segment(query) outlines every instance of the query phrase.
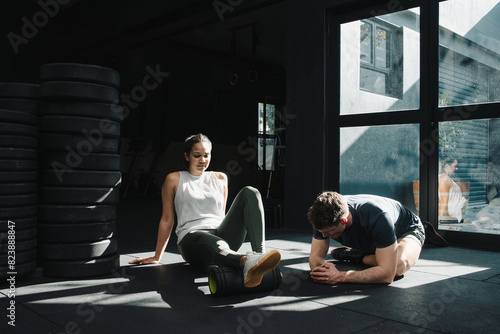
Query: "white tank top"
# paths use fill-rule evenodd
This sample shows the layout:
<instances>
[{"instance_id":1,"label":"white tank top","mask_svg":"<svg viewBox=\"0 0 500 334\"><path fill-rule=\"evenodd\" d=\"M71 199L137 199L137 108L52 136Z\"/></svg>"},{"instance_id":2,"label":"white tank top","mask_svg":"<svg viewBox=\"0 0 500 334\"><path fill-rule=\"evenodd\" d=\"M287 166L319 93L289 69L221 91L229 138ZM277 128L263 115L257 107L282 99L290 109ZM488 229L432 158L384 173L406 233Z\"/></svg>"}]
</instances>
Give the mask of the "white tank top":
<instances>
[{"instance_id":1,"label":"white tank top","mask_svg":"<svg viewBox=\"0 0 500 334\"><path fill-rule=\"evenodd\" d=\"M224 189L222 184L214 172L205 172L199 176L192 175L187 171L180 171L180 178L174 200L174 204L177 217L177 224L176 233L178 237L178 244L186 234L191 231L201 229L216 229L220 224L225 216L224 209Z\"/></svg>"}]
</instances>

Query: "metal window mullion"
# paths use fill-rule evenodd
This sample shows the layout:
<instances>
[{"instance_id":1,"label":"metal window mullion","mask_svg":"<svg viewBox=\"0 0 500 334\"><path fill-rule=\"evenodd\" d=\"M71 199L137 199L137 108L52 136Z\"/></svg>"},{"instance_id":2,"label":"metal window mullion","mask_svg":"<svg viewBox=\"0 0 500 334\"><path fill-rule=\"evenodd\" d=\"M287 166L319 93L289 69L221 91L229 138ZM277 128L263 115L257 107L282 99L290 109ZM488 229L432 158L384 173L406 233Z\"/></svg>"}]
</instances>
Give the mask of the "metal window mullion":
<instances>
[{"instance_id":1,"label":"metal window mullion","mask_svg":"<svg viewBox=\"0 0 500 334\"><path fill-rule=\"evenodd\" d=\"M421 63L420 97L421 105L420 138L420 216L423 220L429 221L435 226L437 226L438 209L438 180L439 138L437 117L439 85L439 1L435 0L422 1L421 10L421 51L420 49Z\"/></svg>"},{"instance_id":2,"label":"metal window mullion","mask_svg":"<svg viewBox=\"0 0 500 334\"><path fill-rule=\"evenodd\" d=\"M328 15L325 39L325 44L327 47L325 50L325 88L326 92L325 96L324 121L324 137L323 154L324 158L323 173L323 188L328 189L339 190L340 184L340 128L339 124L340 110L340 96L341 78L340 74L341 62L341 23L334 20L334 15Z\"/></svg>"}]
</instances>

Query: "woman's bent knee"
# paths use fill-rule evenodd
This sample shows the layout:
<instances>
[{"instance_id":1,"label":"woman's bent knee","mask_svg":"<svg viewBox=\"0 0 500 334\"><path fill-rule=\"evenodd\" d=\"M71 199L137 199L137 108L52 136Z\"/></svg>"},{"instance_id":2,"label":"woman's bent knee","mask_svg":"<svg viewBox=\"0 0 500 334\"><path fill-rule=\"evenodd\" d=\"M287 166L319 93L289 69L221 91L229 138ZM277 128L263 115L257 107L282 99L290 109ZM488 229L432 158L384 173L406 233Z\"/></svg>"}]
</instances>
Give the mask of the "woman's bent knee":
<instances>
[{"instance_id":1,"label":"woman's bent knee","mask_svg":"<svg viewBox=\"0 0 500 334\"><path fill-rule=\"evenodd\" d=\"M240 192L243 194L248 195L259 195L260 197L260 193L259 190L251 186L246 186L242 188Z\"/></svg>"},{"instance_id":2,"label":"woman's bent knee","mask_svg":"<svg viewBox=\"0 0 500 334\"><path fill-rule=\"evenodd\" d=\"M248 200L252 200L256 199L259 201L261 201L261 195L258 189L255 188L251 186L244 186L240 191L238 195Z\"/></svg>"}]
</instances>

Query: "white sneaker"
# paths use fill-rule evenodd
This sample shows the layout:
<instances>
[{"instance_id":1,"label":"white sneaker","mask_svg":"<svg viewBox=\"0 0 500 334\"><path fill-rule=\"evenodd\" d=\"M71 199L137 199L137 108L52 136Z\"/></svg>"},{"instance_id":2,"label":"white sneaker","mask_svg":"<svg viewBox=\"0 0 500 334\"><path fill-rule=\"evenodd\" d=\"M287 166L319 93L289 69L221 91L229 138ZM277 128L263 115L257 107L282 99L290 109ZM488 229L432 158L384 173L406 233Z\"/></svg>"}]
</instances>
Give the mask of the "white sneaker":
<instances>
[{"instance_id":1,"label":"white sneaker","mask_svg":"<svg viewBox=\"0 0 500 334\"><path fill-rule=\"evenodd\" d=\"M253 287L258 286L261 282L263 276L268 272L272 270L277 267L281 259L280 252L276 250L272 250L268 252L263 254L248 255L245 265L243 269L244 279L244 287Z\"/></svg>"}]
</instances>

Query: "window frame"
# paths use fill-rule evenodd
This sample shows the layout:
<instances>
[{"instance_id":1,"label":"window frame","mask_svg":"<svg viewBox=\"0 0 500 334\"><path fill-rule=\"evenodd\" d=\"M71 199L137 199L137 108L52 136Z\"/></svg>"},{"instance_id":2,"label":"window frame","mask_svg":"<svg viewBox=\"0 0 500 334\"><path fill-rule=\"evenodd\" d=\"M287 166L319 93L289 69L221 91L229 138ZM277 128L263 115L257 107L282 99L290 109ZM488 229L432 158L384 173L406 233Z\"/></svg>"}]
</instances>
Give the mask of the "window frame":
<instances>
[{"instance_id":1,"label":"window frame","mask_svg":"<svg viewBox=\"0 0 500 334\"><path fill-rule=\"evenodd\" d=\"M272 145L267 145L268 140L275 140L276 122L276 110L277 106L274 102L264 98L264 101L257 104L258 108L257 136L257 152L258 156L257 161L257 168L262 171L275 171L275 161L276 141L273 146L274 146L271 158L270 168L267 167L267 148ZM273 123L274 128L272 134L267 133L266 127L268 118L267 117L267 105L273 105L275 111ZM263 120L262 125L262 132L260 128L261 121L260 108L261 103L263 106L263 111L262 116ZM260 140L265 141L266 145L262 145L262 152L261 147ZM259 159L262 159L262 167L260 164Z\"/></svg>"},{"instance_id":2,"label":"window frame","mask_svg":"<svg viewBox=\"0 0 500 334\"><path fill-rule=\"evenodd\" d=\"M468 112L468 106L438 106L439 81L439 3L443 0L402 0L397 2L399 7L391 12L420 7L420 104L418 108L409 110L345 115L340 115L340 93L341 39L340 28L342 24L387 13L393 1L375 1L366 5L358 4L344 4L326 9L325 23L325 102L324 115L325 123L323 180L325 189L340 189L340 129L344 127L402 124L420 124L420 218L438 227L438 179L439 149L425 150L425 145L437 146L439 142L439 121L499 118L500 102L474 104L474 112ZM454 245L500 250L500 235L450 231L441 233Z\"/></svg>"},{"instance_id":3,"label":"window frame","mask_svg":"<svg viewBox=\"0 0 500 334\"><path fill-rule=\"evenodd\" d=\"M403 72L399 67L395 60L398 59L397 49L398 50L403 47L403 40L400 35L399 27L377 18L361 19L360 21L366 24L370 24L371 28L370 46L371 62L367 62L360 59L360 77L362 69L374 72L382 73L386 77L385 86L385 92L383 93L374 91L368 88L361 87L361 78L360 81L360 90L363 91L390 97L397 98L402 98L402 88ZM387 41L386 53L387 62L388 66L384 67L376 65L377 53L376 47L377 29L382 29L388 32L389 38Z\"/></svg>"}]
</instances>

